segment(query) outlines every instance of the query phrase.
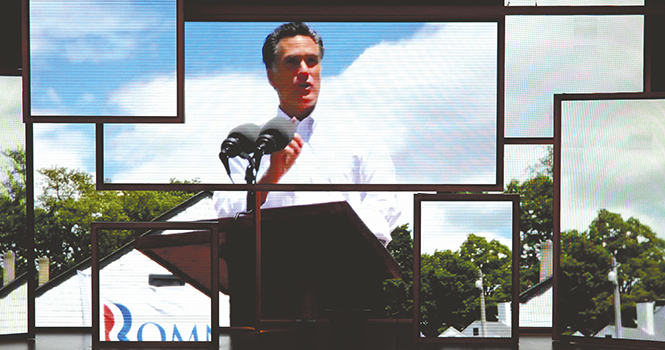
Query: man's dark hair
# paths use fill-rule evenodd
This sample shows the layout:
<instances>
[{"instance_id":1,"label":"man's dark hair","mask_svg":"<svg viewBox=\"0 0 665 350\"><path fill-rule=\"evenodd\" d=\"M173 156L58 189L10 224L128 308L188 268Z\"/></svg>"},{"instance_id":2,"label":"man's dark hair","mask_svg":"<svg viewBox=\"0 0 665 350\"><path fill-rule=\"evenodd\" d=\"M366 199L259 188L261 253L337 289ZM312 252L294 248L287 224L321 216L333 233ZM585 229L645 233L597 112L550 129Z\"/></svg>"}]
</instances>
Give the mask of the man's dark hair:
<instances>
[{"instance_id":1,"label":"man's dark hair","mask_svg":"<svg viewBox=\"0 0 665 350\"><path fill-rule=\"evenodd\" d=\"M272 33L267 36L263 46L263 59L266 69L271 69L274 63L278 44L284 38L294 37L299 35L308 36L319 46L319 59L323 58L324 49L322 40L320 36L306 24L301 22L290 22L282 25L275 29Z\"/></svg>"}]
</instances>

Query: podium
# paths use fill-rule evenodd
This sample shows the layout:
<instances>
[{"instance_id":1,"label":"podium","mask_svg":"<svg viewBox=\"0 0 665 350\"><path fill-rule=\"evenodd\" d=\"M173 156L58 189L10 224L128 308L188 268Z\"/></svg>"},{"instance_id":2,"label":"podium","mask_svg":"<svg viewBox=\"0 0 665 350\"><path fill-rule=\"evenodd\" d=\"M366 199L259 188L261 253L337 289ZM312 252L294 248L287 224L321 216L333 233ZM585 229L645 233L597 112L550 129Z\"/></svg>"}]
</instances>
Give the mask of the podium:
<instances>
[{"instance_id":1,"label":"podium","mask_svg":"<svg viewBox=\"0 0 665 350\"><path fill-rule=\"evenodd\" d=\"M219 275L220 291L230 296L231 326L245 326L254 327L257 319L267 320L320 319L333 312L348 310L371 310L368 315L380 315L382 311L382 282L386 279L401 278L401 268L346 201L319 204L265 209L261 210L261 242L256 246L253 216L219 219L220 245ZM152 235L136 238L136 248L164 267L202 292L210 295L210 237L208 232L187 232L175 234ZM256 278L255 252L259 252L261 261L260 278Z\"/></svg>"}]
</instances>

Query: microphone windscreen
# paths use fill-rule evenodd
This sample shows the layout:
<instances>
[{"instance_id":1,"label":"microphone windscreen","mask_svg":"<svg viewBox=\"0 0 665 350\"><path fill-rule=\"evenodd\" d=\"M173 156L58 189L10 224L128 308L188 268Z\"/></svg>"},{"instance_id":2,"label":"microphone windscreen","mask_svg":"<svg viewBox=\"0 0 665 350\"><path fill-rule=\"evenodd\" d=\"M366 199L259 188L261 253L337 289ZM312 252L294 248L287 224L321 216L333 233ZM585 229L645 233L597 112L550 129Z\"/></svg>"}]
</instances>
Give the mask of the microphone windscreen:
<instances>
[{"instance_id":1,"label":"microphone windscreen","mask_svg":"<svg viewBox=\"0 0 665 350\"><path fill-rule=\"evenodd\" d=\"M241 150L247 153L252 153L254 150L254 144L260 133L261 129L258 125L251 123L246 123L236 127L230 131L228 137L233 137L237 139L240 144Z\"/></svg>"},{"instance_id":2,"label":"microphone windscreen","mask_svg":"<svg viewBox=\"0 0 665 350\"><path fill-rule=\"evenodd\" d=\"M295 123L290 120L286 118L280 117L275 117L266 123L260 131L260 135L270 135L274 138L276 146L276 150L280 150L286 147L290 143L294 136L297 127Z\"/></svg>"}]
</instances>

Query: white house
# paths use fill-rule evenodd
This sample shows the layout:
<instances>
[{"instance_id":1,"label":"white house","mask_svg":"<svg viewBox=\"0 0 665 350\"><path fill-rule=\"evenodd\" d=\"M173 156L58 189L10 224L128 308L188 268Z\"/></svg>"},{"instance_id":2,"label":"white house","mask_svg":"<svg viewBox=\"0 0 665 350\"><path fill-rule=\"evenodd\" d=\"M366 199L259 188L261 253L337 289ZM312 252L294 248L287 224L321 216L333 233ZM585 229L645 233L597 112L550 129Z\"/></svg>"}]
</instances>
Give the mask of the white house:
<instances>
[{"instance_id":1,"label":"white house","mask_svg":"<svg viewBox=\"0 0 665 350\"><path fill-rule=\"evenodd\" d=\"M26 275L12 281L7 281L7 284L0 288L0 334L15 334L27 332L27 290Z\"/></svg>"},{"instance_id":2,"label":"white house","mask_svg":"<svg viewBox=\"0 0 665 350\"><path fill-rule=\"evenodd\" d=\"M102 331L101 340L208 340L210 333L211 299L190 285L181 281L167 270L134 248L131 243L100 262L100 301L104 310L100 310ZM90 260L86 260L75 267L39 287L35 293L36 327L91 327L91 277ZM27 293L26 278L0 289L3 311L0 315L2 333L18 333L26 331L27 320L15 322L5 322L5 318L27 315ZM201 192L159 217L154 221L191 221L215 218L211 192ZM229 297L220 293L220 326L230 326ZM147 234L168 234L163 232L151 232Z\"/></svg>"},{"instance_id":3,"label":"white house","mask_svg":"<svg viewBox=\"0 0 665 350\"><path fill-rule=\"evenodd\" d=\"M498 310L498 321L483 321L477 320L473 322L460 332L453 327L451 327L437 337L504 337L509 338L512 336L511 329L512 325L511 308L511 302L502 302L497 304Z\"/></svg>"},{"instance_id":4,"label":"white house","mask_svg":"<svg viewBox=\"0 0 665 350\"><path fill-rule=\"evenodd\" d=\"M553 245L550 240L541 244L540 259L541 264L540 269L540 276L539 283L535 285L526 291L520 294L519 301L519 327L524 327L545 328L552 327L553 310L553 306L552 302L553 298Z\"/></svg>"},{"instance_id":5,"label":"white house","mask_svg":"<svg viewBox=\"0 0 665 350\"><path fill-rule=\"evenodd\" d=\"M604 328L595 335L596 337L611 338L615 338L656 341L665 341L665 307L662 305L657 305L654 301L636 302L637 319L636 322L637 328L625 327L621 327L620 334L617 334L617 329L615 325L609 325Z\"/></svg>"}]
</instances>

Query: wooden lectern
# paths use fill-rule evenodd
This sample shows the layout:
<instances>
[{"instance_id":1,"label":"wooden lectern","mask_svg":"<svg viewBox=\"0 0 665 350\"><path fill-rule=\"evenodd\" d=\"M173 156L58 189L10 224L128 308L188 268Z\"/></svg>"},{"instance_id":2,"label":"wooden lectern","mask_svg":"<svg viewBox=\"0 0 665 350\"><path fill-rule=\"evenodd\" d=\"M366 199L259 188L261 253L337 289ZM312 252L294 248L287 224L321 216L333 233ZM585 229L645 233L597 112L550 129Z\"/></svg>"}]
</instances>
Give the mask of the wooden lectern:
<instances>
[{"instance_id":1,"label":"wooden lectern","mask_svg":"<svg viewBox=\"0 0 665 350\"><path fill-rule=\"evenodd\" d=\"M231 295L231 326L255 326L256 304L260 305L261 320L306 319L326 318L327 311L372 309L379 316L382 305L382 280L401 277L401 270L398 264L353 210L346 201L320 204L275 208L261 210L261 246L256 250L253 217L227 218L219 219L220 245L220 290ZM204 232L188 232L179 234L149 235L136 239L136 248L178 276L206 294L210 293L209 234ZM260 303L256 300L255 250L261 253Z\"/></svg>"}]
</instances>

